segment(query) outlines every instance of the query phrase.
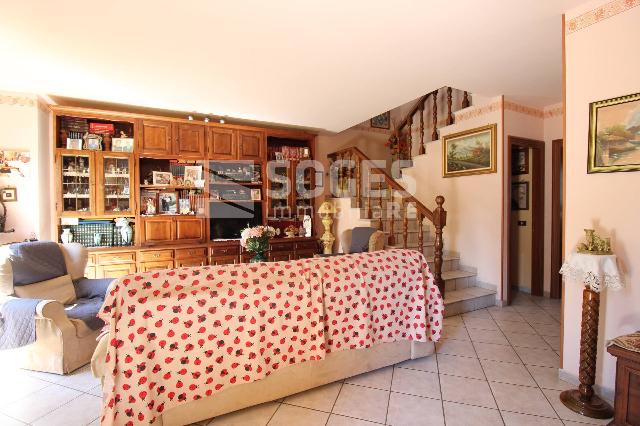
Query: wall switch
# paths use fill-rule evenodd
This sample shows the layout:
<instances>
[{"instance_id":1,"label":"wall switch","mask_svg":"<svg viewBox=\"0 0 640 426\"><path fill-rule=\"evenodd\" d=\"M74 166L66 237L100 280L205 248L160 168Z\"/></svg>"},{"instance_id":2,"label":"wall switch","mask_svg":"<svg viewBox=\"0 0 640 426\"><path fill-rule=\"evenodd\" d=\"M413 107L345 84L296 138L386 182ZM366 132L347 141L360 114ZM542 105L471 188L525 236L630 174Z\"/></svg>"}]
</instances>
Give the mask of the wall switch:
<instances>
[{"instance_id":1,"label":"wall switch","mask_svg":"<svg viewBox=\"0 0 640 426\"><path fill-rule=\"evenodd\" d=\"M518 226L522 226L523 227L527 225L527 222L523 220L519 220L518 222Z\"/></svg>"}]
</instances>

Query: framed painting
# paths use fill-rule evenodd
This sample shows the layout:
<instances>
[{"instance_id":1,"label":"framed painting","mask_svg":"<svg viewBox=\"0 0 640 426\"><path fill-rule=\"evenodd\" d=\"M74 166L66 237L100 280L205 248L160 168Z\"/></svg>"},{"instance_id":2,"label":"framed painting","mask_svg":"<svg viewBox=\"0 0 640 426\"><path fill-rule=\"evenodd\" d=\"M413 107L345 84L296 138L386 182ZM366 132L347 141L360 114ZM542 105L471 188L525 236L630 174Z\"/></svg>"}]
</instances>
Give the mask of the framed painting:
<instances>
[{"instance_id":1,"label":"framed painting","mask_svg":"<svg viewBox=\"0 0 640 426\"><path fill-rule=\"evenodd\" d=\"M371 118L370 121L370 126L373 128L387 129L388 131L390 128L390 111L387 111L387 112Z\"/></svg>"},{"instance_id":2,"label":"framed painting","mask_svg":"<svg viewBox=\"0 0 640 426\"><path fill-rule=\"evenodd\" d=\"M635 171L640 170L640 93L590 103L590 119L587 173L593 173L627 171Z\"/></svg>"},{"instance_id":3,"label":"framed painting","mask_svg":"<svg viewBox=\"0 0 640 426\"><path fill-rule=\"evenodd\" d=\"M529 173L529 148L522 147L514 147L512 150L512 175L525 175Z\"/></svg>"},{"instance_id":4,"label":"framed painting","mask_svg":"<svg viewBox=\"0 0 640 426\"><path fill-rule=\"evenodd\" d=\"M443 177L450 177L491 173L496 173L497 145L497 124L491 124L489 125L480 127L473 129L444 136L442 139L442 145Z\"/></svg>"},{"instance_id":5,"label":"framed painting","mask_svg":"<svg viewBox=\"0 0 640 426\"><path fill-rule=\"evenodd\" d=\"M511 200L512 210L529 210L529 182L512 182L512 194Z\"/></svg>"}]
</instances>

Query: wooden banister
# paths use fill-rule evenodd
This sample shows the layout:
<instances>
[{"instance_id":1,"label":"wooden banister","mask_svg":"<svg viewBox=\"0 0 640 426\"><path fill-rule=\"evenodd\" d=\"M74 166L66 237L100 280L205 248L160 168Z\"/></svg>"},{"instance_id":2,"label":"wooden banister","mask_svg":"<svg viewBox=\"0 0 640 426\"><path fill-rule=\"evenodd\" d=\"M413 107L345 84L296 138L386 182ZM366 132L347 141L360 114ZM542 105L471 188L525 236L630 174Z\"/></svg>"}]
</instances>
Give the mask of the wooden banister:
<instances>
[{"instance_id":1,"label":"wooden banister","mask_svg":"<svg viewBox=\"0 0 640 426\"><path fill-rule=\"evenodd\" d=\"M382 176L382 183L386 184L389 196L386 208L383 204L381 192L377 193L380 206L379 229L383 231L383 224L386 210L386 218L390 220L389 228L390 234L388 241L392 246L395 242L394 225L396 219L401 219L402 244L404 248L408 248L408 208L411 204L416 210L418 233L418 247L422 253L423 245L423 218L429 220L435 228L434 255L434 279L444 297L445 290L442 275L443 253L443 229L446 224L447 213L442 206L445 200L443 196L437 196L435 201L437 206L434 210L430 209L409 193L384 169L380 168L357 147L349 147L327 155L334 161L347 157L353 160L357 185L367 184L365 188L356 188L355 194L360 198L360 193L365 197L364 206L364 217L372 220L372 200L371 175L374 173ZM401 218L396 218L395 211L394 192L401 195ZM361 177L363 165L367 165L366 180ZM351 171L346 171L347 175L352 175ZM360 201L356 201L356 205L360 205ZM379 187L377 191L383 191Z\"/></svg>"}]
</instances>

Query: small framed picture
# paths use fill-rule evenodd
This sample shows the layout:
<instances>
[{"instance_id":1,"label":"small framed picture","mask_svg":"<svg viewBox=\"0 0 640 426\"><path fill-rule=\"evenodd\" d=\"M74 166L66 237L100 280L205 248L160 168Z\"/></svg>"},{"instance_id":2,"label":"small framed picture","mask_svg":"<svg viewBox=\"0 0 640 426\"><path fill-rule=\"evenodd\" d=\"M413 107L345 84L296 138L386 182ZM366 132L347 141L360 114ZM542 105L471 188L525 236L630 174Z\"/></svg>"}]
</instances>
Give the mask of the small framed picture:
<instances>
[{"instance_id":1,"label":"small framed picture","mask_svg":"<svg viewBox=\"0 0 640 426\"><path fill-rule=\"evenodd\" d=\"M184 166L184 177L183 181L185 186L195 186L196 182L202 180L202 166Z\"/></svg>"},{"instance_id":2,"label":"small framed picture","mask_svg":"<svg viewBox=\"0 0 640 426\"><path fill-rule=\"evenodd\" d=\"M529 149L525 147L526 148L517 148L513 149L512 156L512 175L525 175L529 173Z\"/></svg>"},{"instance_id":3,"label":"small framed picture","mask_svg":"<svg viewBox=\"0 0 640 426\"><path fill-rule=\"evenodd\" d=\"M176 191L163 191L158 193L158 198L159 214L176 214L178 211L178 196Z\"/></svg>"},{"instance_id":4,"label":"small framed picture","mask_svg":"<svg viewBox=\"0 0 640 426\"><path fill-rule=\"evenodd\" d=\"M389 130L390 128L390 111L387 111L387 112L371 118L370 121L370 127L375 128L385 129Z\"/></svg>"},{"instance_id":5,"label":"small framed picture","mask_svg":"<svg viewBox=\"0 0 640 426\"><path fill-rule=\"evenodd\" d=\"M512 182L512 210L529 210L529 182Z\"/></svg>"},{"instance_id":6,"label":"small framed picture","mask_svg":"<svg viewBox=\"0 0 640 426\"><path fill-rule=\"evenodd\" d=\"M101 151L102 149L102 136L93 134L89 134L85 136L85 140L84 147L87 150L92 150Z\"/></svg>"},{"instance_id":7,"label":"small framed picture","mask_svg":"<svg viewBox=\"0 0 640 426\"><path fill-rule=\"evenodd\" d=\"M0 200L4 202L13 202L17 201L17 189L14 187L7 187L9 188L4 188L0 190Z\"/></svg>"},{"instance_id":8,"label":"small framed picture","mask_svg":"<svg viewBox=\"0 0 640 426\"><path fill-rule=\"evenodd\" d=\"M158 213L157 204L157 192L141 191L141 213L145 215L154 215Z\"/></svg>"},{"instance_id":9,"label":"small framed picture","mask_svg":"<svg viewBox=\"0 0 640 426\"><path fill-rule=\"evenodd\" d=\"M153 185L163 186L167 186L171 184L172 180L173 177L171 172L167 172L153 171L152 174L152 181Z\"/></svg>"},{"instance_id":10,"label":"small framed picture","mask_svg":"<svg viewBox=\"0 0 640 426\"><path fill-rule=\"evenodd\" d=\"M134 152L134 138L112 138L111 150L115 152Z\"/></svg>"},{"instance_id":11,"label":"small framed picture","mask_svg":"<svg viewBox=\"0 0 640 426\"><path fill-rule=\"evenodd\" d=\"M179 212L184 215L191 214L191 204L189 199L179 199Z\"/></svg>"},{"instance_id":12,"label":"small framed picture","mask_svg":"<svg viewBox=\"0 0 640 426\"><path fill-rule=\"evenodd\" d=\"M276 161L280 161L284 160L284 156L283 152L275 152L275 159Z\"/></svg>"},{"instance_id":13,"label":"small framed picture","mask_svg":"<svg viewBox=\"0 0 640 426\"><path fill-rule=\"evenodd\" d=\"M83 139L79 139L67 138L66 145L66 149L82 150L83 146Z\"/></svg>"},{"instance_id":14,"label":"small framed picture","mask_svg":"<svg viewBox=\"0 0 640 426\"><path fill-rule=\"evenodd\" d=\"M261 199L261 189L251 189L251 200L256 201L260 201Z\"/></svg>"},{"instance_id":15,"label":"small framed picture","mask_svg":"<svg viewBox=\"0 0 640 426\"><path fill-rule=\"evenodd\" d=\"M210 199L215 200L220 200L220 192L217 190L211 190L210 193Z\"/></svg>"}]
</instances>

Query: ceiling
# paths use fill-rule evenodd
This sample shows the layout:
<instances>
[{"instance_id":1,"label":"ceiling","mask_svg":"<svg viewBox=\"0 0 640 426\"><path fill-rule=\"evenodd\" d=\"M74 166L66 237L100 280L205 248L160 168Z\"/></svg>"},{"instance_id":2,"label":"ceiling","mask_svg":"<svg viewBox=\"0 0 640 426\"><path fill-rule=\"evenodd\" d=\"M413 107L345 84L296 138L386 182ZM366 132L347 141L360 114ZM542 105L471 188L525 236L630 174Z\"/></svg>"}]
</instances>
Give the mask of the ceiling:
<instances>
[{"instance_id":1,"label":"ceiling","mask_svg":"<svg viewBox=\"0 0 640 426\"><path fill-rule=\"evenodd\" d=\"M0 18L0 89L103 101L339 131L442 86L447 85L488 96L503 94L531 106L539 107L561 101L561 14L584 0L498 0L416 1L338 0L312 1L280 0L207 1L113 0L108 2L23 0L3 3Z\"/></svg>"}]
</instances>

